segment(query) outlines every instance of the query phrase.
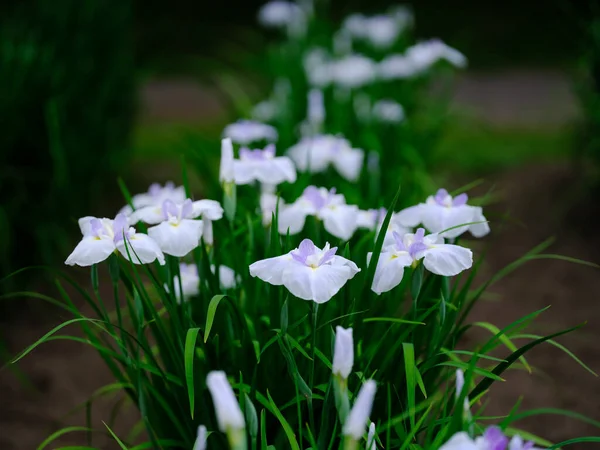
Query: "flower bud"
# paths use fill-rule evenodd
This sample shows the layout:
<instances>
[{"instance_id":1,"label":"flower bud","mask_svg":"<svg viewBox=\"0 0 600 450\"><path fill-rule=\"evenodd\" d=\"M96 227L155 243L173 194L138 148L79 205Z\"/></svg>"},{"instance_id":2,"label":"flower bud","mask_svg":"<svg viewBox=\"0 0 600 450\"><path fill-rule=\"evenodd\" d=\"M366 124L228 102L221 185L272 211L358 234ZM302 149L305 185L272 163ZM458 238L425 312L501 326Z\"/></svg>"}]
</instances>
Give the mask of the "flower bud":
<instances>
[{"instance_id":1,"label":"flower bud","mask_svg":"<svg viewBox=\"0 0 600 450\"><path fill-rule=\"evenodd\" d=\"M207 442L207 430L205 426L201 424L198 428L197 434L197 438L194 445L193 450L206 450Z\"/></svg>"},{"instance_id":2,"label":"flower bud","mask_svg":"<svg viewBox=\"0 0 600 450\"><path fill-rule=\"evenodd\" d=\"M336 326L336 334L332 370L333 374L341 376L344 380L348 378L352 370L354 360L353 337L353 332L352 328L345 329L340 326Z\"/></svg>"},{"instance_id":3,"label":"flower bud","mask_svg":"<svg viewBox=\"0 0 600 450\"><path fill-rule=\"evenodd\" d=\"M233 432L245 429L245 425L244 418L234 393L223 371L211 371L207 376L206 383L212 397L218 424L220 430L227 433L229 438L231 432Z\"/></svg>"},{"instance_id":4,"label":"flower bud","mask_svg":"<svg viewBox=\"0 0 600 450\"><path fill-rule=\"evenodd\" d=\"M343 433L346 438L353 441L357 441L362 438L365 431L366 424L369 418L372 408L376 391L376 383L372 380L368 380L361 388L345 423L343 429Z\"/></svg>"}]
</instances>

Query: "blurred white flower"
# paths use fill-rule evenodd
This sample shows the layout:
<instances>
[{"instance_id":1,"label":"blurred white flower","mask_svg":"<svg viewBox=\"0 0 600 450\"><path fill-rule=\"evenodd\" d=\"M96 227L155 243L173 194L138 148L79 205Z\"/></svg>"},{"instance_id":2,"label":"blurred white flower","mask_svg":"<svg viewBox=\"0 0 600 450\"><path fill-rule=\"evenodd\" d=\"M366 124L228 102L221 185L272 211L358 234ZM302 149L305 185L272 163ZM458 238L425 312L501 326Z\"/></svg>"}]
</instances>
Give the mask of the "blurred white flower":
<instances>
[{"instance_id":1,"label":"blurred white flower","mask_svg":"<svg viewBox=\"0 0 600 450\"><path fill-rule=\"evenodd\" d=\"M343 379L347 379L351 373L354 361L354 355L353 332L352 328L345 329L338 325L336 328L334 352L332 367L332 374L341 376Z\"/></svg>"},{"instance_id":2,"label":"blurred white flower","mask_svg":"<svg viewBox=\"0 0 600 450\"><path fill-rule=\"evenodd\" d=\"M377 15L369 17L359 14L353 14L346 19L343 25L344 29L349 31L352 37L359 40L363 40L368 42L374 47L380 49L386 49L395 43L402 31L401 25L394 16L388 15Z\"/></svg>"},{"instance_id":3,"label":"blurred white flower","mask_svg":"<svg viewBox=\"0 0 600 450\"><path fill-rule=\"evenodd\" d=\"M206 383L212 397L213 403L215 410L218 425L220 430L228 433L235 430L245 430L245 421L237 400L224 372L222 371L212 371L207 374Z\"/></svg>"},{"instance_id":4,"label":"blurred white flower","mask_svg":"<svg viewBox=\"0 0 600 450\"><path fill-rule=\"evenodd\" d=\"M362 87L374 81L376 76L376 64L371 59L359 54L352 54L332 62L330 67L332 83L343 88L353 89Z\"/></svg>"},{"instance_id":5,"label":"blurred white flower","mask_svg":"<svg viewBox=\"0 0 600 450\"><path fill-rule=\"evenodd\" d=\"M263 26L271 28L285 29L290 37L301 37L306 33L307 19L307 13L296 3L279 0L275 0L267 3L260 8L258 16L258 20Z\"/></svg>"},{"instance_id":6,"label":"blurred white flower","mask_svg":"<svg viewBox=\"0 0 600 450\"><path fill-rule=\"evenodd\" d=\"M453 198L445 189L441 189L433 196L429 196L425 202L415 206L407 208L397 213L397 219L403 226L412 227L421 224L432 233L439 233L449 228L458 227L443 233L444 238L455 238L468 231L475 237L481 237L486 235L491 231L481 208L467 205L468 198L467 194L461 194ZM460 226L458 225L479 222L471 225Z\"/></svg>"},{"instance_id":7,"label":"blurred white flower","mask_svg":"<svg viewBox=\"0 0 600 450\"><path fill-rule=\"evenodd\" d=\"M404 55L400 54L393 54L386 57L378 64L377 71L378 77L385 80L402 79L414 77L422 74L426 72L434 65L440 61L445 60L456 67L463 68L467 66L467 60L465 56L457 50L448 46L440 40L436 39L420 42L408 48Z\"/></svg>"},{"instance_id":8,"label":"blurred white flower","mask_svg":"<svg viewBox=\"0 0 600 450\"><path fill-rule=\"evenodd\" d=\"M325 120L325 108L323 94L322 90L316 89L311 89L308 94L307 111L307 118L309 123L313 124L318 127L322 125Z\"/></svg>"},{"instance_id":9,"label":"blurred white flower","mask_svg":"<svg viewBox=\"0 0 600 450\"><path fill-rule=\"evenodd\" d=\"M417 264L422 258L425 269L435 274L445 276L454 276L472 266L472 254L471 250L457 245L445 244L443 238L436 234L425 236L424 228L419 228L415 234L408 233L403 236L393 233L395 243L383 249L379 257L371 289L378 295L388 291L399 285L403 278L404 268ZM370 252L367 257L369 264L372 254Z\"/></svg>"},{"instance_id":10,"label":"blurred white flower","mask_svg":"<svg viewBox=\"0 0 600 450\"><path fill-rule=\"evenodd\" d=\"M233 147L231 138L224 138L221 142L221 153L220 166L219 181L223 184L230 183L234 183L234 168L233 170L234 154ZM186 200L184 198L182 201Z\"/></svg>"},{"instance_id":11,"label":"blurred white flower","mask_svg":"<svg viewBox=\"0 0 600 450\"><path fill-rule=\"evenodd\" d=\"M185 190L183 186L177 186L172 182L167 182L163 187L158 183L154 183L151 185L146 193L137 194L132 197L132 203L134 208L137 209L147 206L162 204L165 200L170 200L174 202L183 202L186 198ZM129 216L133 211L130 205L126 205L118 212Z\"/></svg>"},{"instance_id":12,"label":"blurred white flower","mask_svg":"<svg viewBox=\"0 0 600 450\"><path fill-rule=\"evenodd\" d=\"M354 404L343 426L343 435L356 441L360 440L364 435L367 422L371 413L376 391L376 383L372 380L368 380L362 386L357 396Z\"/></svg>"},{"instance_id":13,"label":"blurred white flower","mask_svg":"<svg viewBox=\"0 0 600 450\"><path fill-rule=\"evenodd\" d=\"M359 178L363 163L364 157L364 151L360 149L354 149L348 141L342 138L330 135L316 135L318 136L305 137L295 145L290 148L287 153L294 162L298 170L303 172L308 171L315 173L323 172L331 165L346 179L350 181L355 181Z\"/></svg>"},{"instance_id":14,"label":"blurred white flower","mask_svg":"<svg viewBox=\"0 0 600 450\"><path fill-rule=\"evenodd\" d=\"M181 282L181 290L180 287L179 281L176 276L173 282L176 295L179 301L188 299L199 294L200 279L197 266L193 264L180 263L179 269ZM223 265L219 265L219 275L220 289L225 290L232 289L236 286L240 279L230 267ZM211 265L210 270L214 275L216 269L215 265Z\"/></svg>"},{"instance_id":15,"label":"blurred white flower","mask_svg":"<svg viewBox=\"0 0 600 450\"><path fill-rule=\"evenodd\" d=\"M441 446L439 450L484 450L485 448L478 445L475 442L468 434L467 432L462 431L454 434L445 444Z\"/></svg>"},{"instance_id":16,"label":"blurred white flower","mask_svg":"<svg viewBox=\"0 0 600 450\"><path fill-rule=\"evenodd\" d=\"M255 262L249 266L250 275L273 285L283 285L296 297L306 300L311 300L317 303L324 303L328 301L352 278L360 271L354 262L336 255L337 248L330 248L328 242L322 250L317 248L311 240L305 238L297 248L284 255Z\"/></svg>"},{"instance_id":17,"label":"blurred white flower","mask_svg":"<svg viewBox=\"0 0 600 450\"><path fill-rule=\"evenodd\" d=\"M203 224L202 220L193 220L201 215L203 209L199 207L195 209L194 204L191 200L187 199L185 202L177 204L167 199L160 207L153 206L140 209L135 214L136 219L149 224L160 224L148 229L148 235L157 242L163 252L170 255L180 257L184 256L198 246L202 234Z\"/></svg>"},{"instance_id":18,"label":"blurred white flower","mask_svg":"<svg viewBox=\"0 0 600 450\"><path fill-rule=\"evenodd\" d=\"M65 261L66 265L90 266L106 260L112 253L118 250L124 257L136 264L146 264L158 260L161 265L165 263L163 253L155 241L147 235L136 232L135 228L129 226L128 218L123 214L118 214L113 220L105 218L101 219L89 216L79 219L79 224L83 237L79 243Z\"/></svg>"},{"instance_id":19,"label":"blurred white flower","mask_svg":"<svg viewBox=\"0 0 600 450\"><path fill-rule=\"evenodd\" d=\"M343 195L335 193L335 189L329 190L309 185L295 202L279 209L278 226L280 234L297 234L303 229L307 216L314 216L323 222L325 230L334 236L346 241L350 239L358 227L357 223L358 207L354 205L347 205Z\"/></svg>"},{"instance_id":20,"label":"blurred white flower","mask_svg":"<svg viewBox=\"0 0 600 450\"><path fill-rule=\"evenodd\" d=\"M245 120L240 120L229 125L223 130L223 138L230 138L233 142L244 145L248 145L254 142L264 140L272 142L277 140L278 136L276 129L269 125L255 121Z\"/></svg>"},{"instance_id":21,"label":"blurred white flower","mask_svg":"<svg viewBox=\"0 0 600 450\"><path fill-rule=\"evenodd\" d=\"M465 382L464 377L464 372L460 369L456 369L456 396L457 400L459 399L463 390ZM463 410L465 414L470 414L470 410L469 401L468 395L465 395L463 403Z\"/></svg>"},{"instance_id":22,"label":"blurred white flower","mask_svg":"<svg viewBox=\"0 0 600 450\"><path fill-rule=\"evenodd\" d=\"M376 450L377 446L376 437L376 432L375 423L371 422L369 426L368 434L367 439L366 450Z\"/></svg>"},{"instance_id":23,"label":"blurred white flower","mask_svg":"<svg viewBox=\"0 0 600 450\"><path fill-rule=\"evenodd\" d=\"M194 445L193 450L206 450L207 444L207 429L204 425L200 425L198 428L197 433L197 438Z\"/></svg>"},{"instance_id":24,"label":"blurred white flower","mask_svg":"<svg viewBox=\"0 0 600 450\"><path fill-rule=\"evenodd\" d=\"M383 99L374 103L372 110L372 114L373 118L380 122L387 123L398 123L402 121L405 117L403 108L400 104L393 100L389 99Z\"/></svg>"},{"instance_id":25,"label":"blurred white flower","mask_svg":"<svg viewBox=\"0 0 600 450\"><path fill-rule=\"evenodd\" d=\"M296 181L296 172L293 162L287 157L275 157L275 146L271 144L262 150L258 149L252 150L245 148L240 149L240 159L234 161L234 176L236 184L248 184L254 181L275 185L279 184L285 181L292 183Z\"/></svg>"},{"instance_id":26,"label":"blurred white flower","mask_svg":"<svg viewBox=\"0 0 600 450\"><path fill-rule=\"evenodd\" d=\"M277 209L278 199L279 198L279 212L285 207L285 203L282 199L275 194L267 192L262 192L260 199L260 205L262 216L262 220L263 226L270 226L272 222L273 216Z\"/></svg>"}]
</instances>

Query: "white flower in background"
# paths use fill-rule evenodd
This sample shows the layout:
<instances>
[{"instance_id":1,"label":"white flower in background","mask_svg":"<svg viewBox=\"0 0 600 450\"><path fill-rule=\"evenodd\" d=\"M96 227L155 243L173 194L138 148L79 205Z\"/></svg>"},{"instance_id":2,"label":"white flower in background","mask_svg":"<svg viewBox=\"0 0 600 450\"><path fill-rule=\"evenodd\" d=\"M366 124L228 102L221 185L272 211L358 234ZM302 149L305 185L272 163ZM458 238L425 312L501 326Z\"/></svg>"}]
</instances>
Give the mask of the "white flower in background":
<instances>
[{"instance_id":1,"label":"white flower in background","mask_svg":"<svg viewBox=\"0 0 600 450\"><path fill-rule=\"evenodd\" d=\"M376 439L376 430L375 425L372 421L369 427L367 439L366 450L376 450L377 446Z\"/></svg>"},{"instance_id":2,"label":"white flower in background","mask_svg":"<svg viewBox=\"0 0 600 450\"><path fill-rule=\"evenodd\" d=\"M200 279L197 266L193 264L180 263L179 270L181 278L181 291L180 288L179 281L176 276L173 283L176 295L178 299L186 300L199 294ZM219 265L219 275L220 289L225 290L232 289L237 285L239 278L231 268L224 265ZM216 269L215 265L211 265L210 270L214 275Z\"/></svg>"},{"instance_id":3,"label":"white flower in background","mask_svg":"<svg viewBox=\"0 0 600 450\"><path fill-rule=\"evenodd\" d=\"M339 376L343 379L347 379L351 373L354 361L353 329L351 328L346 329L337 325L336 330L333 361L332 366L332 373Z\"/></svg>"},{"instance_id":4,"label":"white flower in background","mask_svg":"<svg viewBox=\"0 0 600 450\"><path fill-rule=\"evenodd\" d=\"M332 83L338 86L349 89L359 88L373 82L376 76L376 63L367 57L359 54L352 54L332 62L330 67Z\"/></svg>"},{"instance_id":5,"label":"white flower in background","mask_svg":"<svg viewBox=\"0 0 600 450\"><path fill-rule=\"evenodd\" d=\"M386 216L387 212L385 208L378 209L360 210L358 214L357 221L358 227L370 230L371 231L377 231L375 239L377 238ZM383 245L383 249L395 243L393 235L395 233L401 236L411 232L410 228L404 226L398 221L396 212L391 217L386 232Z\"/></svg>"},{"instance_id":6,"label":"white flower in background","mask_svg":"<svg viewBox=\"0 0 600 450\"><path fill-rule=\"evenodd\" d=\"M299 247L284 255L255 262L248 267L251 275L273 285L283 285L296 297L306 300L311 300L317 303L324 303L328 301L360 270L355 263L340 256L335 255L337 248L330 248L328 242L322 250L317 248L311 240L305 239L300 243Z\"/></svg>"},{"instance_id":7,"label":"white flower in background","mask_svg":"<svg viewBox=\"0 0 600 450\"><path fill-rule=\"evenodd\" d=\"M194 203L188 199L185 202L177 204L169 200L165 201L160 207L148 207L138 210L135 214L137 219L149 224L160 224L148 229L148 235L156 241L163 252L170 255L180 257L184 256L198 246L202 236L203 224L203 220L194 220L202 214L203 208L194 206Z\"/></svg>"},{"instance_id":8,"label":"white flower in background","mask_svg":"<svg viewBox=\"0 0 600 450\"><path fill-rule=\"evenodd\" d=\"M467 432L462 431L456 433L443 445L438 450L483 450L485 449L477 445L473 439L469 436Z\"/></svg>"},{"instance_id":9,"label":"white flower in background","mask_svg":"<svg viewBox=\"0 0 600 450\"><path fill-rule=\"evenodd\" d=\"M245 448L245 423L243 415L233 390L227 379L226 374L222 371L212 371L207 374L206 383L212 398L219 429L227 434L231 449Z\"/></svg>"},{"instance_id":10,"label":"white flower in background","mask_svg":"<svg viewBox=\"0 0 600 450\"><path fill-rule=\"evenodd\" d=\"M183 202L186 198L185 190L183 186L177 186L172 182L168 182L162 187L159 183L154 183L151 185L146 193L138 194L132 197L133 208L138 209L146 206L159 205L166 200L170 200L174 202ZM130 215L133 211L130 205L126 205L118 212L128 215Z\"/></svg>"},{"instance_id":11,"label":"white flower in background","mask_svg":"<svg viewBox=\"0 0 600 450\"><path fill-rule=\"evenodd\" d=\"M305 137L295 145L288 149L288 155L294 162L298 170L303 172L308 171L315 173L323 172L331 165L346 179L350 181L356 181L359 177L362 169L364 157L364 150L352 148L351 144L346 140L342 138L330 135L318 135L311 137Z\"/></svg>"},{"instance_id":12,"label":"white flower in background","mask_svg":"<svg viewBox=\"0 0 600 450\"><path fill-rule=\"evenodd\" d=\"M464 373L461 369L457 369L456 374L456 396L457 400L459 399L463 390L465 382L464 377ZM468 395L465 395L463 403L463 413L468 416L470 415L470 411L469 400Z\"/></svg>"},{"instance_id":13,"label":"white flower in background","mask_svg":"<svg viewBox=\"0 0 600 450\"><path fill-rule=\"evenodd\" d=\"M420 42L410 47L406 51L406 55L411 61L418 72L426 71L438 61L445 60L455 66L461 68L466 67L467 63L466 57L459 51L447 45L439 39L432 39Z\"/></svg>"},{"instance_id":14,"label":"white flower in background","mask_svg":"<svg viewBox=\"0 0 600 450\"><path fill-rule=\"evenodd\" d=\"M238 120L238 121L229 125L223 130L223 138L229 138L234 142L243 145L248 145L254 142L266 140L271 142L277 140L278 136L276 129L269 125L255 121L245 120Z\"/></svg>"},{"instance_id":15,"label":"white flower in background","mask_svg":"<svg viewBox=\"0 0 600 450\"><path fill-rule=\"evenodd\" d=\"M323 94L322 90L316 89L311 89L308 94L307 118L309 123L313 124L319 127L322 125L325 120L325 108Z\"/></svg>"},{"instance_id":16,"label":"white flower in background","mask_svg":"<svg viewBox=\"0 0 600 450\"><path fill-rule=\"evenodd\" d=\"M267 192L262 192L260 198L260 205L262 216L262 220L263 226L270 226L272 222L273 216L277 210L278 200L279 198L279 211L283 210L285 206L285 202L279 197L275 194Z\"/></svg>"},{"instance_id":17,"label":"white flower in background","mask_svg":"<svg viewBox=\"0 0 600 450\"><path fill-rule=\"evenodd\" d=\"M268 122L272 121L276 118L278 111L277 103L270 99L260 102L254 106L251 113L251 117L255 120L261 122Z\"/></svg>"},{"instance_id":18,"label":"white flower in background","mask_svg":"<svg viewBox=\"0 0 600 450\"><path fill-rule=\"evenodd\" d=\"M377 70L377 74L380 79L386 80L403 79L410 78L416 75L417 70L412 60L407 56L400 54L392 54L383 59L378 65Z\"/></svg>"},{"instance_id":19,"label":"white flower in background","mask_svg":"<svg viewBox=\"0 0 600 450\"><path fill-rule=\"evenodd\" d=\"M279 184L285 181L292 183L296 181L296 171L293 163L289 157L275 157L275 146L271 144L262 150L258 149L252 150L245 148L240 149L240 159L234 161L234 176L236 184L248 184L257 181L268 184L275 185Z\"/></svg>"},{"instance_id":20,"label":"white flower in background","mask_svg":"<svg viewBox=\"0 0 600 450\"><path fill-rule=\"evenodd\" d=\"M353 38L369 42L372 46L378 49L384 49L388 48L395 43L403 30L399 21L393 15L378 15L367 17L360 14L353 14L344 21L343 28L349 31Z\"/></svg>"},{"instance_id":21,"label":"white flower in background","mask_svg":"<svg viewBox=\"0 0 600 450\"><path fill-rule=\"evenodd\" d=\"M422 258L425 269L435 274L445 276L454 276L472 266L473 259L471 250L456 245L446 244L441 236L434 234L426 236L424 228L419 228L414 234L410 233L403 236L393 233L395 243L383 249L379 257L372 286L372 290L378 295L388 291L399 285L402 280L405 268L417 264ZM370 263L372 252L367 257Z\"/></svg>"},{"instance_id":22,"label":"white flower in background","mask_svg":"<svg viewBox=\"0 0 600 450\"><path fill-rule=\"evenodd\" d=\"M194 445L193 450L206 450L207 446L207 429L204 425L200 425L198 428L197 433L197 438Z\"/></svg>"},{"instance_id":23,"label":"white flower in background","mask_svg":"<svg viewBox=\"0 0 600 450\"><path fill-rule=\"evenodd\" d=\"M405 115L403 107L400 104L393 100L387 99L383 99L374 103L372 110L372 114L373 118L380 122L387 123L398 123L404 120Z\"/></svg>"},{"instance_id":24,"label":"white flower in background","mask_svg":"<svg viewBox=\"0 0 600 450\"><path fill-rule=\"evenodd\" d=\"M303 57L303 65L308 81L310 85L319 88L323 88L327 86L331 83L330 58L329 53L324 49L319 47L315 47L306 52Z\"/></svg>"},{"instance_id":25,"label":"white flower in background","mask_svg":"<svg viewBox=\"0 0 600 450\"><path fill-rule=\"evenodd\" d=\"M104 261L113 253L118 250L125 258L137 264L146 264L158 260L161 265L165 263L164 256L159 246L152 238L144 234L136 233L135 228L129 226L129 222L125 214L118 214L114 220L104 218L86 217L79 219L79 225L83 238L66 260L65 264L69 265L88 266Z\"/></svg>"},{"instance_id":26,"label":"white flower in background","mask_svg":"<svg viewBox=\"0 0 600 450\"><path fill-rule=\"evenodd\" d=\"M304 10L296 3L278 0L267 3L260 8L258 16L259 23L264 26L270 28L285 29L290 37L298 37L303 36L306 32L307 20L307 16Z\"/></svg>"},{"instance_id":27,"label":"white flower in background","mask_svg":"<svg viewBox=\"0 0 600 450\"><path fill-rule=\"evenodd\" d=\"M343 426L343 435L355 441L359 440L363 437L369 417L371 413L376 391L376 383L372 380L368 380L362 386L357 396L354 404Z\"/></svg>"},{"instance_id":28,"label":"white flower in background","mask_svg":"<svg viewBox=\"0 0 600 450\"><path fill-rule=\"evenodd\" d=\"M221 142L221 153L220 166L219 179L220 183L224 184L233 183L234 181L234 170L233 166L234 162L234 154L232 142L231 138L224 138ZM186 200L184 198L182 201Z\"/></svg>"},{"instance_id":29,"label":"white flower in background","mask_svg":"<svg viewBox=\"0 0 600 450\"><path fill-rule=\"evenodd\" d=\"M439 233L449 228L458 227L443 233L444 238L453 239L468 231L475 237L483 237L489 233L490 229L481 207L467 205L468 197L465 193L452 197L445 189L441 189L433 196L429 196L425 203L404 209L397 214L398 221L405 226L412 227L421 224L432 233ZM471 225L457 226L468 223L475 223Z\"/></svg>"},{"instance_id":30,"label":"white flower in background","mask_svg":"<svg viewBox=\"0 0 600 450\"><path fill-rule=\"evenodd\" d=\"M318 188L314 186L308 186L300 197L292 204L286 206L279 211L278 226L280 234L297 234L303 229L307 216L314 216L323 222L325 230L334 236L345 241L349 240L357 229L357 223L358 207L354 205L347 205L343 195L335 193L335 189Z\"/></svg>"},{"instance_id":31,"label":"white flower in background","mask_svg":"<svg viewBox=\"0 0 600 450\"><path fill-rule=\"evenodd\" d=\"M542 450L541 448L535 447L533 442L529 441L525 443L519 435L515 435L510 441L508 445L508 450Z\"/></svg>"}]
</instances>

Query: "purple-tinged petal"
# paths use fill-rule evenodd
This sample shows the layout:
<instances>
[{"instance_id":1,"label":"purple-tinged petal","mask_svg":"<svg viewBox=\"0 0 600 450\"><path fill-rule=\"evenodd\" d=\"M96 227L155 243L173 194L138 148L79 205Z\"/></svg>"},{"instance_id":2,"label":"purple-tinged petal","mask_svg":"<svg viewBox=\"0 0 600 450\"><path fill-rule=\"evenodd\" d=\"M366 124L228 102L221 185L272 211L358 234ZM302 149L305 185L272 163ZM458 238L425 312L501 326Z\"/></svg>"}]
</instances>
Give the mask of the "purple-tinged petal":
<instances>
[{"instance_id":1,"label":"purple-tinged petal","mask_svg":"<svg viewBox=\"0 0 600 450\"><path fill-rule=\"evenodd\" d=\"M163 215L165 220L169 220L170 216L174 217L178 217L178 213L179 213L177 206L173 201L169 200L165 200L162 205Z\"/></svg>"},{"instance_id":2,"label":"purple-tinged petal","mask_svg":"<svg viewBox=\"0 0 600 450\"><path fill-rule=\"evenodd\" d=\"M190 199L186 199L182 205L181 208L181 219L184 219L191 218L193 214L193 203Z\"/></svg>"},{"instance_id":3,"label":"purple-tinged petal","mask_svg":"<svg viewBox=\"0 0 600 450\"><path fill-rule=\"evenodd\" d=\"M103 225L101 220L96 218L92 218L89 223L93 235L97 237L101 237L104 231Z\"/></svg>"},{"instance_id":4,"label":"purple-tinged petal","mask_svg":"<svg viewBox=\"0 0 600 450\"><path fill-rule=\"evenodd\" d=\"M128 221L127 217L123 214L118 214L115 218L113 222L114 239L115 243L119 241L124 239L124 235L128 232Z\"/></svg>"},{"instance_id":5,"label":"purple-tinged petal","mask_svg":"<svg viewBox=\"0 0 600 450\"><path fill-rule=\"evenodd\" d=\"M338 247L334 247L326 251L319 262L319 266L320 266L327 263L333 259L336 253Z\"/></svg>"},{"instance_id":6,"label":"purple-tinged petal","mask_svg":"<svg viewBox=\"0 0 600 450\"><path fill-rule=\"evenodd\" d=\"M275 156L276 150L275 145L273 144L268 144L263 150L263 156L267 158L271 158Z\"/></svg>"},{"instance_id":7,"label":"purple-tinged petal","mask_svg":"<svg viewBox=\"0 0 600 450\"><path fill-rule=\"evenodd\" d=\"M491 426L486 429L483 437L487 445L488 450L506 450L509 440L502 432L500 428L495 426Z\"/></svg>"},{"instance_id":8,"label":"purple-tinged petal","mask_svg":"<svg viewBox=\"0 0 600 450\"><path fill-rule=\"evenodd\" d=\"M414 238L415 236L415 242L422 242L425 235L425 229L423 228L418 228L415 233Z\"/></svg>"},{"instance_id":9,"label":"purple-tinged petal","mask_svg":"<svg viewBox=\"0 0 600 450\"><path fill-rule=\"evenodd\" d=\"M162 188L160 184L158 183L154 183L150 185L148 192L152 197L157 197L161 194ZM167 185L169 184L168 182Z\"/></svg>"},{"instance_id":10,"label":"purple-tinged petal","mask_svg":"<svg viewBox=\"0 0 600 450\"><path fill-rule=\"evenodd\" d=\"M404 244L401 236L395 231L392 232L396 247L398 251L405 251L407 250Z\"/></svg>"},{"instance_id":11,"label":"purple-tinged petal","mask_svg":"<svg viewBox=\"0 0 600 450\"><path fill-rule=\"evenodd\" d=\"M324 207L326 203L326 200L323 196L318 188L314 186L308 186L304 191L302 195L306 200L312 203L314 207L318 210Z\"/></svg>"},{"instance_id":12,"label":"purple-tinged petal","mask_svg":"<svg viewBox=\"0 0 600 450\"><path fill-rule=\"evenodd\" d=\"M428 246L423 242L415 242L410 245L408 252L409 251L410 256L414 259L416 259L417 255L422 252L428 249Z\"/></svg>"},{"instance_id":13,"label":"purple-tinged petal","mask_svg":"<svg viewBox=\"0 0 600 450\"><path fill-rule=\"evenodd\" d=\"M444 201L448 195L448 194L447 190L442 188L438 190L434 197L435 202L441 205L444 205Z\"/></svg>"},{"instance_id":14,"label":"purple-tinged petal","mask_svg":"<svg viewBox=\"0 0 600 450\"><path fill-rule=\"evenodd\" d=\"M462 193L455 197L452 202L453 206L461 206L466 204L468 200L468 196L466 193Z\"/></svg>"}]
</instances>

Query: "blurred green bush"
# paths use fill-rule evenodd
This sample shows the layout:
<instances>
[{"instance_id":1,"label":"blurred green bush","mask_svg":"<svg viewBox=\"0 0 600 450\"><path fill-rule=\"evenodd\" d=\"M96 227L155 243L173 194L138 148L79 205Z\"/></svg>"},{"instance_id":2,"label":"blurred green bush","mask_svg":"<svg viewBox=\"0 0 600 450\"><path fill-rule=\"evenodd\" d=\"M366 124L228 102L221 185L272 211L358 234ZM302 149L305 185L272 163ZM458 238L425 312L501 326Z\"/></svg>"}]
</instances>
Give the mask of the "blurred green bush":
<instances>
[{"instance_id":1,"label":"blurred green bush","mask_svg":"<svg viewBox=\"0 0 600 450\"><path fill-rule=\"evenodd\" d=\"M102 198L107 186L115 186L115 173L127 160L135 103L132 22L132 9L130 0L12 0L0 6L0 117L2 121L0 144L0 270L3 274L26 265L60 261L66 253L61 250L66 231L73 232L72 220L91 212L91 203L97 203ZM4 284L1 289L10 289Z\"/></svg>"}]
</instances>

